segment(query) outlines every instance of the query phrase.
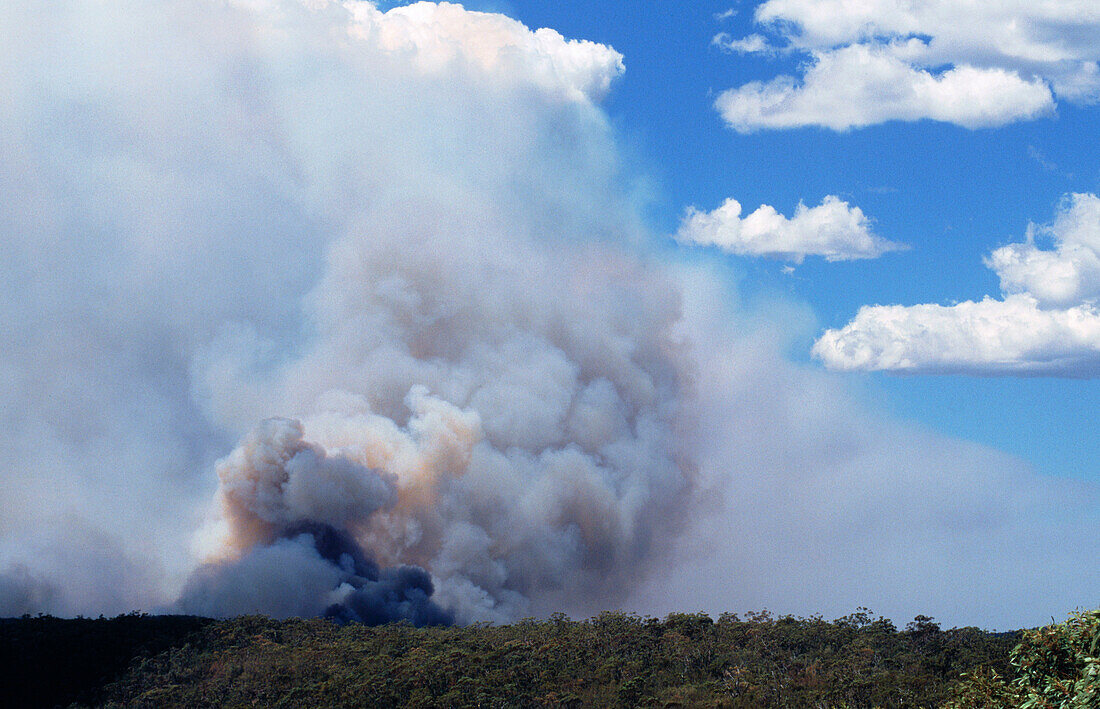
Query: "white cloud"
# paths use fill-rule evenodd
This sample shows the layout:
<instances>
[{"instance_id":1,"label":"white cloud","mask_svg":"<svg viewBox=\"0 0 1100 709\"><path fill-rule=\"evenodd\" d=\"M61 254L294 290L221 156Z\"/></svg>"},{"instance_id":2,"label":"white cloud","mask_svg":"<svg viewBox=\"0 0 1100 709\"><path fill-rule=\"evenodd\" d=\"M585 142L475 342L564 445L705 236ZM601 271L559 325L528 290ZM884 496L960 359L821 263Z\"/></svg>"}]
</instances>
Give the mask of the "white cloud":
<instances>
[{"instance_id":1,"label":"white cloud","mask_svg":"<svg viewBox=\"0 0 1100 709\"><path fill-rule=\"evenodd\" d=\"M875 258L886 252L906 248L902 245L879 237L871 232L869 221L860 208L829 195L817 207L808 208L800 202L792 218L787 218L768 205L763 205L745 217L741 217L742 206L735 199L728 199L714 211L704 213L689 207L676 236L682 242L715 246L733 254L779 258L799 263L807 256L820 256L829 261Z\"/></svg>"},{"instance_id":2,"label":"white cloud","mask_svg":"<svg viewBox=\"0 0 1100 709\"><path fill-rule=\"evenodd\" d=\"M923 35L931 37L930 44L944 54L965 52L973 56L1046 62L1093 58L1097 50L1090 32L1100 25L1100 8L1091 0L1049 0L1045 2L1010 0L995 3L959 2L952 0L926 0L916 3L905 0L868 0L856 3L849 0L767 0L756 9L755 20L767 24L792 23L798 30L790 33L792 41L806 47L820 48L885 37Z\"/></svg>"},{"instance_id":3,"label":"white cloud","mask_svg":"<svg viewBox=\"0 0 1100 709\"><path fill-rule=\"evenodd\" d=\"M912 306L869 306L861 308L855 319L840 330L828 330L814 346L813 353L830 367L847 370L883 370L917 373L1021 374L1094 376L1100 373L1100 311L1090 305L1081 305L1065 310L1041 310L1034 298L1024 293L999 300L988 298L978 302L968 301L951 306L928 304Z\"/></svg>"},{"instance_id":4,"label":"white cloud","mask_svg":"<svg viewBox=\"0 0 1100 709\"><path fill-rule=\"evenodd\" d=\"M972 128L995 126L1052 113L1056 98L1085 104L1100 100L1100 47L1094 39L1100 32L1100 11L1095 3L1064 0L1049 2L962 3L943 0L915 3L887 0L853 3L842 0L769 0L757 8L754 19L789 48L806 52L811 58L800 77L782 76L765 83L750 83L721 94L717 105L724 118L737 130L776 129L812 125L841 130L894 120L934 119ZM766 46L749 37L738 47ZM839 108L842 118L831 115Z\"/></svg>"},{"instance_id":5,"label":"white cloud","mask_svg":"<svg viewBox=\"0 0 1100 709\"><path fill-rule=\"evenodd\" d=\"M843 370L881 370L903 372L1042 375L1055 376L1100 376L1100 313L1095 302L1100 293L1100 198L1087 193L1069 196L1051 226L1029 229L1028 241L997 248L985 262L998 273L1005 296L1002 300L990 298L951 305L865 306L845 328L826 331L813 347L813 354L830 367ZM1035 242L1036 233L1052 240L1054 249L1040 249Z\"/></svg>"},{"instance_id":6,"label":"white cloud","mask_svg":"<svg viewBox=\"0 0 1100 709\"><path fill-rule=\"evenodd\" d=\"M761 53L771 50L766 38L759 34L752 34L746 37L739 39L734 39L727 33L722 32L714 36L711 44L727 52L740 54Z\"/></svg>"},{"instance_id":7,"label":"white cloud","mask_svg":"<svg viewBox=\"0 0 1100 709\"><path fill-rule=\"evenodd\" d=\"M985 263L999 275L1002 292L1007 293L1030 293L1044 306L1064 306L1085 301L1094 302L1100 294L1100 198L1090 194L1075 194L1069 198L1052 225L1040 229L1030 228L1026 242L1006 245L993 251ZM1048 237L1055 247L1051 250L1041 249L1035 242L1035 236Z\"/></svg>"},{"instance_id":8,"label":"white cloud","mask_svg":"<svg viewBox=\"0 0 1100 709\"><path fill-rule=\"evenodd\" d=\"M820 126L838 131L894 120L918 120L924 118L955 123L970 128L996 126L1049 113L1054 105L1049 88L1040 80L1024 81L1016 73L997 68L983 69L963 65L937 74L911 66L886 48L853 45L834 51L816 52L813 63L800 81L790 76L780 76L766 83L755 82L721 93L714 103L725 121L738 132L806 126Z\"/></svg>"}]
</instances>

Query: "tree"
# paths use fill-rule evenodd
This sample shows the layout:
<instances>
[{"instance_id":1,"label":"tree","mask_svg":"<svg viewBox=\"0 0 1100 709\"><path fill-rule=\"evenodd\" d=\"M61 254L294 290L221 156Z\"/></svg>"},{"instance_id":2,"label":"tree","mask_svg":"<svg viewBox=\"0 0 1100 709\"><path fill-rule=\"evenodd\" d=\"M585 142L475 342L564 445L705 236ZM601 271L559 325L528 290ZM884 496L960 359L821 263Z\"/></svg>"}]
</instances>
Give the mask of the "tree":
<instances>
[{"instance_id":1,"label":"tree","mask_svg":"<svg viewBox=\"0 0 1100 709\"><path fill-rule=\"evenodd\" d=\"M1095 709L1100 706L1100 610L1074 612L1066 622L1028 631L1011 653L1011 662L1014 678L1008 681L989 671L974 672L955 688L955 696L944 709L990 709L1003 707L1025 709Z\"/></svg>"}]
</instances>

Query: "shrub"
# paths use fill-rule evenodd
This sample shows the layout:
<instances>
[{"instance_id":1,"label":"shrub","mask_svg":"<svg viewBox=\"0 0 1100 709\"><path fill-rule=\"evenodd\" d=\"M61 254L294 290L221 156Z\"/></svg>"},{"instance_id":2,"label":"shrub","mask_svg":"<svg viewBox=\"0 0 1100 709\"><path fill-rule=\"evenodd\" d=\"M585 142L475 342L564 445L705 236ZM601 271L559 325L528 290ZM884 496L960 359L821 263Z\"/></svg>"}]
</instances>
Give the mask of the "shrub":
<instances>
[{"instance_id":1,"label":"shrub","mask_svg":"<svg viewBox=\"0 0 1100 709\"><path fill-rule=\"evenodd\" d=\"M1011 652L1011 666L1014 677L1008 682L989 669L972 673L955 687L953 698L945 705L945 709L1019 708L1024 709L1095 709L1100 706L1100 610L1073 613L1066 622L1024 632L1023 640Z\"/></svg>"}]
</instances>

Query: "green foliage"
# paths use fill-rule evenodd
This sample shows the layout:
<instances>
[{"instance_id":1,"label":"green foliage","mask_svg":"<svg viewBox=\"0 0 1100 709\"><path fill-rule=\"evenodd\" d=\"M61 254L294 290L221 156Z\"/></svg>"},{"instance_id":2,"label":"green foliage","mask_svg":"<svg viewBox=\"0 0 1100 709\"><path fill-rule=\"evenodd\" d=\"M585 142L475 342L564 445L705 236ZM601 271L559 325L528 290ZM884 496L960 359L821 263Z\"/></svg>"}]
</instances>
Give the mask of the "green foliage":
<instances>
[{"instance_id":1,"label":"green foliage","mask_svg":"<svg viewBox=\"0 0 1100 709\"><path fill-rule=\"evenodd\" d=\"M836 621L756 613L745 616L674 613L662 620L611 611L581 622L557 613L546 620L527 619L508 626L476 625L463 628L339 625L321 619L276 621L259 616L220 621L179 617L123 616L119 618L62 620L48 617L0 620L0 706L187 707L726 707L857 708L948 707L952 709L1077 709L1096 707L1100 611L1076 614L1066 623L1024 633L988 633L975 628L943 629L930 618L919 616L900 630L889 620L860 609Z\"/></svg>"},{"instance_id":2,"label":"green foliage","mask_svg":"<svg viewBox=\"0 0 1100 709\"><path fill-rule=\"evenodd\" d=\"M1025 709L1045 709L1050 706L1059 709L1082 709L1100 707L1100 610L1075 613L1064 623L1043 628L1025 634L1023 641L1012 653L1012 663L1017 675L1016 685L1027 692L1027 697L1021 706Z\"/></svg>"},{"instance_id":3,"label":"green foliage","mask_svg":"<svg viewBox=\"0 0 1100 709\"><path fill-rule=\"evenodd\" d=\"M963 674L960 681L952 689L952 698L944 705L944 709L1004 709L1021 707L1024 697L1011 684L1007 683L996 671L983 667Z\"/></svg>"},{"instance_id":4,"label":"green foliage","mask_svg":"<svg viewBox=\"0 0 1100 709\"><path fill-rule=\"evenodd\" d=\"M953 689L953 698L945 705L946 709L1018 708L1023 709L1095 709L1100 706L1100 610L1073 613L1066 622L1024 632L1020 643L1011 652L1011 666L1014 677L1008 682L994 671L982 670L969 675Z\"/></svg>"},{"instance_id":5,"label":"green foliage","mask_svg":"<svg viewBox=\"0 0 1100 709\"><path fill-rule=\"evenodd\" d=\"M572 621L559 614L544 621L528 619L509 626L478 625L464 628L414 628L405 624L374 627L336 625L324 620L275 621L258 616L210 623L197 634L154 657L139 658L127 674L106 689L106 707L218 706L327 707L752 707L935 707L947 699L951 681L961 673L983 665L1002 666L1018 636L986 633L972 628L942 630L928 619L899 632L891 622L863 610L834 622L757 613L742 619L728 613L715 620L703 614L673 614L662 620L611 611L585 621Z\"/></svg>"}]
</instances>

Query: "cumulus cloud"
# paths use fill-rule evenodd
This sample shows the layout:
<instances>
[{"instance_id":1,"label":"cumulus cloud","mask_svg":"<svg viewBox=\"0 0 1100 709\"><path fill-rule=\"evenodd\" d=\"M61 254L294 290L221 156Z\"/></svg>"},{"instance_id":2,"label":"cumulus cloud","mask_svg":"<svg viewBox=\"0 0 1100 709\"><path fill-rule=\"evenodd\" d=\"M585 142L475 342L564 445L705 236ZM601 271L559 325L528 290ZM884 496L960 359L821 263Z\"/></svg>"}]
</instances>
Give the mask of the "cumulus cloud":
<instances>
[{"instance_id":1,"label":"cumulus cloud","mask_svg":"<svg viewBox=\"0 0 1100 709\"><path fill-rule=\"evenodd\" d=\"M1064 376L1095 376L1100 370L1100 313L1093 305L1082 305L1064 310L1041 310L1035 298L1024 293L999 300L988 298L978 302L968 301L951 306L930 304L911 306L864 306L850 323L840 330L828 330L815 344L812 352L828 366L848 370L884 370L918 373L1026 374Z\"/></svg>"},{"instance_id":2,"label":"cumulus cloud","mask_svg":"<svg viewBox=\"0 0 1100 709\"><path fill-rule=\"evenodd\" d=\"M844 329L825 331L812 350L827 366L847 370L883 370L905 372L1087 376L1100 375L1100 312L1095 303L1100 290L1100 198L1091 194L1074 194L1065 199L1052 225L1029 228L1027 241L998 248L986 259L986 265L998 272L1004 297L1000 300L988 297L978 302L969 301L949 306L930 304L910 306L865 306ZM1037 235L1050 240L1052 248L1041 248L1036 242Z\"/></svg>"},{"instance_id":3,"label":"cumulus cloud","mask_svg":"<svg viewBox=\"0 0 1100 709\"><path fill-rule=\"evenodd\" d=\"M903 245L891 242L872 233L869 220L859 208L830 195L817 206L810 209L800 202L791 218L784 217L769 205L762 205L746 216L741 216L742 207L735 199L728 199L714 211L704 213L689 207L675 237L682 242L714 246L733 254L779 258L799 263L807 256L820 256L829 261L836 261L875 258L889 251L904 249Z\"/></svg>"},{"instance_id":4,"label":"cumulus cloud","mask_svg":"<svg viewBox=\"0 0 1100 709\"><path fill-rule=\"evenodd\" d=\"M1024 80L1017 73L998 68L987 69L964 65L936 73L915 67L884 48L853 45L833 51L815 53L812 63L800 80L784 75L765 83L755 82L721 93L715 104L725 121L737 131L745 133L764 128L778 129L805 126L818 126L840 131L893 120L917 120L925 118L954 123L970 128L996 126L1052 112L1054 104L1049 88L1040 80Z\"/></svg>"},{"instance_id":5,"label":"cumulus cloud","mask_svg":"<svg viewBox=\"0 0 1100 709\"><path fill-rule=\"evenodd\" d=\"M1068 0L1040 4L1020 2L979 4L936 1L915 4L886 0L855 4L841 1L770 0L757 7L754 20L788 51L803 53L809 58L798 77L781 76L767 82L753 82L721 93L715 105L729 125L741 132L815 125L841 131L893 120L938 120L972 128L996 126L1053 114L1057 99L1086 104L1100 100L1100 51L1091 39L1100 29L1100 15L1092 4ZM742 40L724 38L716 41L746 51L769 52L770 42L755 41L751 36Z\"/></svg>"},{"instance_id":6,"label":"cumulus cloud","mask_svg":"<svg viewBox=\"0 0 1100 709\"><path fill-rule=\"evenodd\" d=\"M993 251L986 260L986 265L998 273L1003 293L1030 293L1044 306L1065 306L1085 301L1094 303L1100 294L1100 199L1091 194L1074 194L1069 197L1051 225L1041 228L1030 227L1026 242L1006 245ZM1054 248L1044 249L1036 244L1036 237L1048 239Z\"/></svg>"}]
</instances>

